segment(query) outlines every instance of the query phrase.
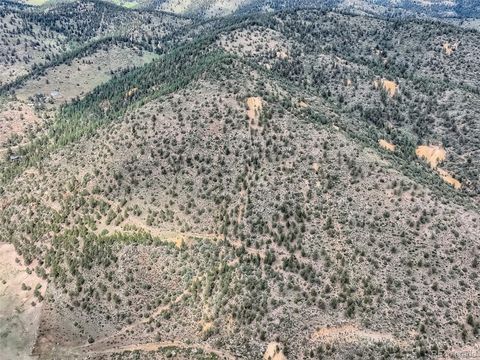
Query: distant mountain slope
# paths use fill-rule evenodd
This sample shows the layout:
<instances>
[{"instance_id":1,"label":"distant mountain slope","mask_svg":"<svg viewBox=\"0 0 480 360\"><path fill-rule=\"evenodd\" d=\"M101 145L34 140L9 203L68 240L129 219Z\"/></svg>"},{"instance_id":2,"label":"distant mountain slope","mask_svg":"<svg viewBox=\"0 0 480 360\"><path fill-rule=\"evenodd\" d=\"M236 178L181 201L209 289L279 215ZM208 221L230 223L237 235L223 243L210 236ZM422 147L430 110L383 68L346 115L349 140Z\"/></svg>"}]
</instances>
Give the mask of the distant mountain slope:
<instances>
[{"instance_id":1,"label":"distant mountain slope","mask_svg":"<svg viewBox=\"0 0 480 360\"><path fill-rule=\"evenodd\" d=\"M154 0L143 4L167 11L181 14L200 15L208 17L226 15L234 13L242 13L252 11L263 11L302 8L331 8L344 9L357 12L378 14L415 15L435 17L479 17L479 3L474 0L435 0L431 1L413 0L302 0L223 0L219 1L205 0L196 1L188 0Z\"/></svg>"},{"instance_id":2,"label":"distant mountain slope","mask_svg":"<svg viewBox=\"0 0 480 360\"><path fill-rule=\"evenodd\" d=\"M127 8L144 8L155 9L178 14L207 18L252 12L306 8L332 8L348 10L354 12L367 13L379 15L384 14L402 16L414 15L445 18L445 17L476 18L480 17L480 4L475 0L105 0ZM39 1L30 1L26 0L23 2L35 5L61 2L61 0ZM76 0L64 0L68 2Z\"/></svg>"}]
</instances>

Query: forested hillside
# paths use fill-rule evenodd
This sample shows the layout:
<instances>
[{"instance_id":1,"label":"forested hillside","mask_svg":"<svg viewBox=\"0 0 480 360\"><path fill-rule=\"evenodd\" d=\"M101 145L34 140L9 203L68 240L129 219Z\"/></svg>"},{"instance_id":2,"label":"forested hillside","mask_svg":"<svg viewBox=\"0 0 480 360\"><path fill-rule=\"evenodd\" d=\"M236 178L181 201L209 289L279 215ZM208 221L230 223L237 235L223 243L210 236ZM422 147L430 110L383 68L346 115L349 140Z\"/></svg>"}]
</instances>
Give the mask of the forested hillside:
<instances>
[{"instance_id":1,"label":"forested hillside","mask_svg":"<svg viewBox=\"0 0 480 360\"><path fill-rule=\"evenodd\" d=\"M425 19L387 18L316 9L287 9L252 15L204 20L179 17L151 10L132 10L97 2L79 2L38 8L5 5L0 15L6 53L1 63L9 72L0 89L0 147L0 292L0 346L8 359L36 357L42 359L320 359L461 358L478 350L480 325L479 297L480 149L479 32Z\"/></svg>"},{"instance_id":2,"label":"forested hillside","mask_svg":"<svg viewBox=\"0 0 480 360\"><path fill-rule=\"evenodd\" d=\"M221 17L236 14L248 14L260 12L268 12L282 10L292 10L301 8L332 9L376 16L413 17L418 16L426 18L455 19L477 19L480 15L480 6L476 0L432 0L428 1L408 0L358 0L354 1L348 0L214 0L106 0L111 3L127 9L153 9L181 15L191 16L195 18L206 18ZM47 6L56 5L63 2L75 2L75 0L19 0L20 4L38 6Z\"/></svg>"}]
</instances>

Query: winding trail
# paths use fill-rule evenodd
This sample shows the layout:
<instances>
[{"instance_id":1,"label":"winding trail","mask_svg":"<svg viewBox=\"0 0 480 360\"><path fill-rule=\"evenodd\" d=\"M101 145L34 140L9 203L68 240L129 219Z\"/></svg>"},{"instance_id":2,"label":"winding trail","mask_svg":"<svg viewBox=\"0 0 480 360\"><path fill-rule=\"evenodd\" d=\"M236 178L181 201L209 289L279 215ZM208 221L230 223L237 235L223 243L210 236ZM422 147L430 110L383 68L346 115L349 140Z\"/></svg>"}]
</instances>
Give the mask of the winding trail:
<instances>
[{"instance_id":1,"label":"winding trail","mask_svg":"<svg viewBox=\"0 0 480 360\"><path fill-rule=\"evenodd\" d=\"M180 349L202 349L205 353L209 353L217 355L221 359L234 360L237 358L229 353L225 351L213 348L206 344L187 344L181 341L173 340L174 341L155 342L151 343L137 344L133 344L100 350L85 353L90 355L97 354L107 354L120 353L126 351L143 351L148 352L157 351L163 348L168 348L172 347Z\"/></svg>"}]
</instances>

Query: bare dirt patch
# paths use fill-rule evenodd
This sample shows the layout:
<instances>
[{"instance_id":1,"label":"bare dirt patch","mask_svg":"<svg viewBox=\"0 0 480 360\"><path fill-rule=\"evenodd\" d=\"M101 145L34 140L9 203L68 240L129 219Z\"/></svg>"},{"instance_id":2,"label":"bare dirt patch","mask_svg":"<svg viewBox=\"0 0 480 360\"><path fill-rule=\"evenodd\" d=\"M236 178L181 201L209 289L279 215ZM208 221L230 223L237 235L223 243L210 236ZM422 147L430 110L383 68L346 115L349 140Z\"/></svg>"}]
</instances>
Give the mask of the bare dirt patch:
<instances>
[{"instance_id":1,"label":"bare dirt patch","mask_svg":"<svg viewBox=\"0 0 480 360\"><path fill-rule=\"evenodd\" d=\"M438 164L444 161L446 157L446 151L443 147L434 145L423 145L416 148L416 153L417 157L421 158L427 161L431 168L436 170L442 179L447 183L451 185L456 189L460 189L463 185L456 179L450 173L443 169L438 168Z\"/></svg>"},{"instance_id":2,"label":"bare dirt patch","mask_svg":"<svg viewBox=\"0 0 480 360\"><path fill-rule=\"evenodd\" d=\"M178 341L168 341L152 343L138 344L119 346L112 348L100 351L96 351L88 354L92 355L109 354L122 353L127 351L134 352L154 352L158 351L163 348L193 349L199 349L203 350L206 354L213 354L217 357L221 359L225 359L232 360L236 358L232 355L224 351L213 348L208 345L200 344L188 344Z\"/></svg>"},{"instance_id":3,"label":"bare dirt patch","mask_svg":"<svg viewBox=\"0 0 480 360\"><path fill-rule=\"evenodd\" d=\"M374 83L375 87L378 88L380 87L384 89L388 94L391 97L395 96L398 90L398 84L393 81L385 79L380 79L382 80L375 80Z\"/></svg>"},{"instance_id":4,"label":"bare dirt patch","mask_svg":"<svg viewBox=\"0 0 480 360\"><path fill-rule=\"evenodd\" d=\"M42 305L34 295L35 287L40 286L39 293L44 294L46 286L46 281L40 278L33 272L30 274L26 272L27 267L21 264L20 257L16 252L13 245L5 243L0 243L0 348L2 351L0 358L5 359L30 359L31 352L34 345L39 324Z\"/></svg>"},{"instance_id":5,"label":"bare dirt patch","mask_svg":"<svg viewBox=\"0 0 480 360\"><path fill-rule=\"evenodd\" d=\"M262 98L260 97L249 97L246 102L247 106L247 116L249 120L250 127L253 129L260 129L261 127L259 123L259 120L260 114L263 108Z\"/></svg>"},{"instance_id":6,"label":"bare dirt patch","mask_svg":"<svg viewBox=\"0 0 480 360\"><path fill-rule=\"evenodd\" d=\"M383 139L380 139L379 142L379 144L382 148L387 150L393 152L395 151L396 145L393 144Z\"/></svg>"},{"instance_id":7,"label":"bare dirt patch","mask_svg":"<svg viewBox=\"0 0 480 360\"><path fill-rule=\"evenodd\" d=\"M458 46L458 43L455 43L451 44L447 42L445 42L442 47L443 50L446 55L450 56L453 52L457 50Z\"/></svg>"},{"instance_id":8,"label":"bare dirt patch","mask_svg":"<svg viewBox=\"0 0 480 360\"><path fill-rule=\"evenodd\" d=\"M337 342L350 343L355 343L359 341L388 342L399 345L401 343L391 334L367 330L368 329L361 329L357 324L347 323L343 324L319 329L312 335L312 340L316 341L320 341L324 343L333 343Z\"/></svg>"},{"instance_id":9,"label":"bare dirt patch","mask_svg":"<svg viewBox=\"0 0 480 360\"><path fill-rule=\"evenodd\" d=\"M276 342L273 342L269 343L263 357L264 360L285 360L287 359L283 352L283 348L281 344Z\"/></svg>"},{"instance_id":10,"label":"bare dirt patch","mask_svg":"<svg viewBox=\"0 0 480 360\"><path fill-rule=\"evenodd\" d=\"M446 152L444 148L440 146L432 145L422 145L416 148L416 153L417 157L424 159L428 162L432 169L435 169L439 163L445 160L446 156Z\"/></svg>"},{"instance_id":11,"label":"bare dirt patch","mask_svg":"<svg viewBox=\"0 0 480 360\"><path fill-rule=\"evenodd\" d=\"M443 169L439 168L438 167L437 171L443 180L447 183L451 185L456 189L460 189L462 186L462 184L450 174L450 173Z\"/></svg>"}]
</instances>

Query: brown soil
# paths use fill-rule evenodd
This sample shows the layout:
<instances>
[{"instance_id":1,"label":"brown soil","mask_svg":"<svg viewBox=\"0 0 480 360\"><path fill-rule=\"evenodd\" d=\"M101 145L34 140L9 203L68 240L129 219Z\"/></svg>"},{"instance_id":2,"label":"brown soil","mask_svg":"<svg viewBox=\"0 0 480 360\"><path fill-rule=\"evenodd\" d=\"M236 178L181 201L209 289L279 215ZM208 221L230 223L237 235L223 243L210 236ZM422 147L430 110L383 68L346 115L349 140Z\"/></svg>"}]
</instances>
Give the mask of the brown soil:
<instances>
[{"instance_id":1,"label":"brown soil","mask_svg":"<svg viewBox=\"0 0 480 360\"><path fill-rule=\"evenodd\" d=\"M99 351L88 353L90 355L111 354L118 353L122 353L126 351L137 351L150 352L157 351L163 348L193 349L202 349L205 353L210 354L216 355L219 359L224 359L233 360L236 358L234 356L224 351L213 348L208 345L202 344L187 344L176 340L168 341L151 343L126 345L126 346L115 347Z\"/></svg>"},{"instance_id":2,"label":"brown soil","mask_svg":"<svg viewBox=\"0 0 480 360\"><path fill-rule=\"evenodd\" d=\"M263 357L264 360L285 360L287 359L285 355L283 354L282 345L276 342L273 342L269 343Z\"/></svg>"},{"instance_id":3,"label":"brown soil","mask_svg":"<svg viewBox=\"0 0 480 360\"><path fill-rule=\"evenodd\" d=\"M379 141L379 145L383 148L389 151L394 152L396 147L397 146L383 139L380 139Z\"/></svg>"},{"instance_id":4,"label":"brown soil","mask_svg":"<svg viewBox=\"0 0 480 360\"><path fill-rule=\"evenodd\" d=\"M16 260L22 258L16 252L13 245L4 243L0 243L0 345L1 353L0 358L5 359L29 359L36 339L42 309L42 305L34 295L35 287L39 284L41 285L40 292L43 297L47 285L46 281L40 278L33 272L29 275L26 271L27 267ZM29 267L33 269L34 265ZM24 283L24 289L21 288Z\"/></svg>"},{"instance_id":5,"label":"brown soil","mask_svg":"<svg viewBox=\"0 0 480 360\"><path fill-rule=\"evenodd\" d=\"M262 101L262 97L249 97L246 102L247 106L247 115L250 122L250 127L253 129L260 129L261 127L258 122L260 113L263 107Z\"/></svg>"},{"instance_id":6,"label":"brown soil","mask_svg":"<svg viewBox=\"0 0 480 360\"><path fill-rule=\"evenodd\" d=\"M446 156L446 152L444 148L440 146L432 145L424 145L417 147L416 152L417 157L424 159L428 162L432 169L435 169L439 163L445 160Z\"/></svg>"},{"instance_id":7,"label":"brown soil","mask_svg":"<svg viewBox=\"0 0 480 360\"><path fill-rule=\"evenodd\" d=\"M382 88L386 90L389 96L392 97L396 95L398 88L398 84L397 84L393 81L391 81L386 79L382 79L380 80L376 80L374 83L375 87L377 88L381 86Z\"/></svg>"},{"instance_id":8,"label":"brown soil","mask_svg":"<svg viewBox=\"0 0 480 360\"><path fill-rule=\"evenodd\" d=\"M312 336L312 340L317 341L326 342L324 343L343 342L354 343L360 340L364 340L378 342L388 342L396 344L402 344L392 335L387 333L383 333L360 328L357 324L345 323L345 324L322 328L316 331Z\"/></svg>"},{"instance_id":9,"label":"brown soil","mask_svg":"<svg viewBox=\"0 0 480 360\"><path fill-rule=\"evenodd\" d=\"M458 43L451 44L447 42L445 42L442 47L445 54L449 56L458 48Z\"/></svg>"},{"instance_id":10,"label":"brown soil","mask_svg":"<svg viewBox=\"0 0 480 360\"><path fill-rule=\"evenodd\" d=\"M457 179L453 178L451 174L447 172L447 171L440 168L437 168L437 171L444 181L448 183L454 187L455 189L459 189L463 186L462 185Z\"/></svg>"}]
</instances>

